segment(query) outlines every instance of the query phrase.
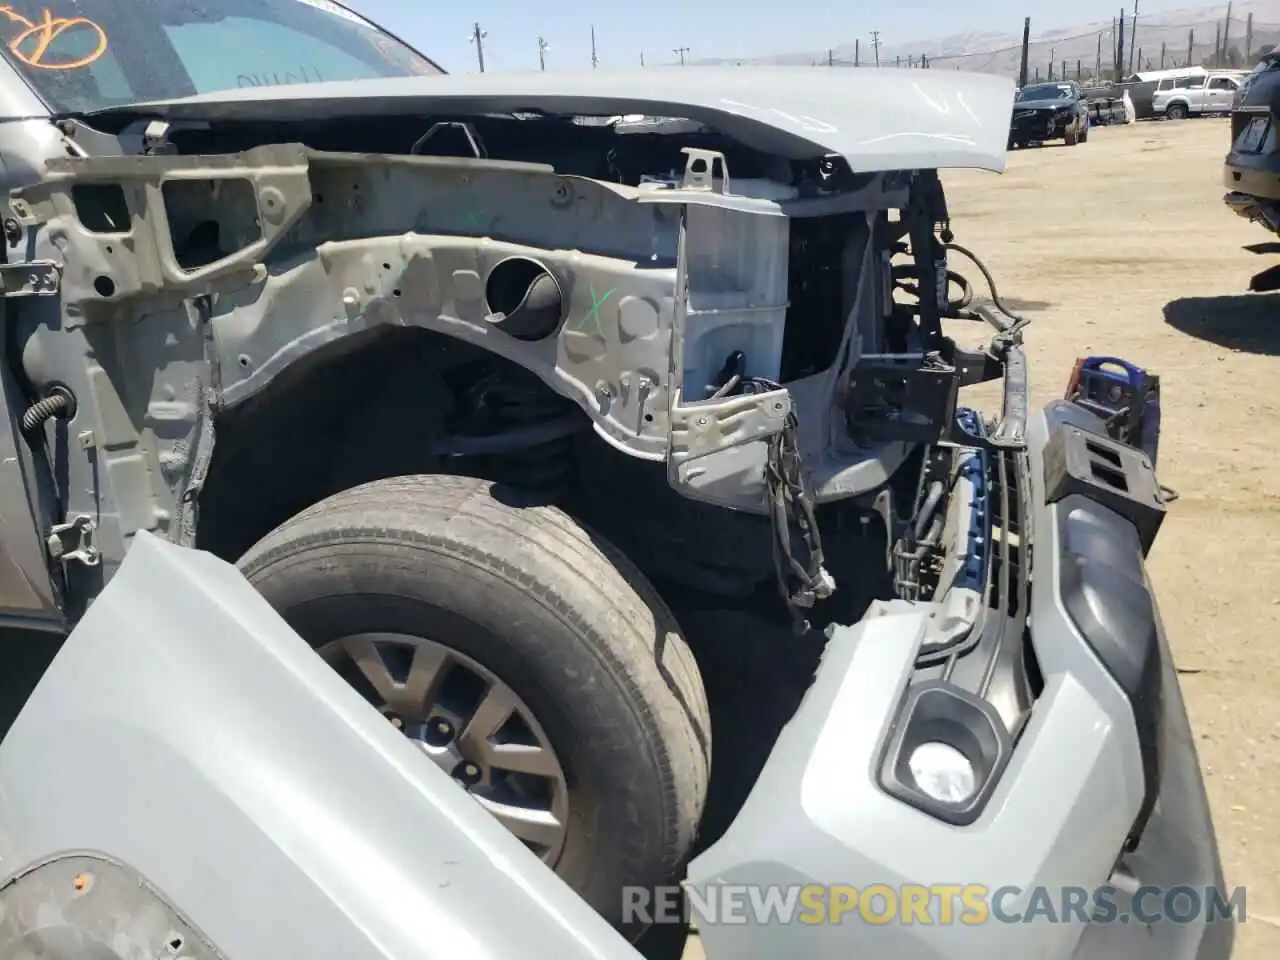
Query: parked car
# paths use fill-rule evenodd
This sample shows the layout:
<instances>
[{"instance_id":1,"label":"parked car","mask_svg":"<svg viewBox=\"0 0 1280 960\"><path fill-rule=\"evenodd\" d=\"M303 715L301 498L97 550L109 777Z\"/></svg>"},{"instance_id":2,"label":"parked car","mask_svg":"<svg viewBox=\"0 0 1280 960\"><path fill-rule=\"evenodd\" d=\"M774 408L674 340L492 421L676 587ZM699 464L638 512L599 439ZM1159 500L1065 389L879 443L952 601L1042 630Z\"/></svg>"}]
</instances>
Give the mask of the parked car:
<instances>
[{"instance_id":1,"label":"parked car","mask_svg":"<svg viewBox=\"0 0 1280 960\"><path fill-rule=\"evenodd\" d=\"M1008 144L1011 149L1021 148L1031 143L1062 139L1068 147L1087 141L1089 129L1089 109L1078 84L1073 81L1029 85L1017 92L1013 110Z\"/></svg>"},{"instance_id":2,"label":"parked car","mask_svg":"<svg viewBox=\"0 0 1280 960\"><path fill-rule=\"evenodd\" d=\"M1226 205L1237 214L1259 224L1270 233L1280 237L1280 51L1267 54L1241 84L1231 115L1231 147L1225 162L1224 183L1228 190L1224 198ZM1256 275L1250 286L1255 290L1280 289L1280 268L1273 267Z\"/></svg>"},{"instance_id":3,"label":"parked car","mask_svg":"<svg viewBox=\"0 0 1280 960\"><path fill-rule=\"evenodd\" d=\"M1171 120L1182 120L1188 117L1229 112L1233 101L1240 88L1244 73L1237 71L1215 71L1202 74L1181 75L1166 77L1160 80L1152 97L1152 114Z\"/></svg>"},{"instance_id":4,"label":"parked car","mask_svg":"<svg viewBox=\"0 0 1280 960\"><path fill-rule=\"evenodd\" d=\"M1150 119L1155 116L1153 105L1154 95L1162 82L1176 79L1207 76L1208 72L1204 66L1188 66L1158 70L1138 72L1127 77L1120 83L1113 85L1119 90L1128 91L1138 120Z\"/></svg>"},{"instance_id":5,"label":"parked car","mask_svg":"<svg viewBox=\"0 0 1280 960\"><path fill-rule=\"evenodd\" d=\"M5 188L0 444L0 623L63 634L95 607L142 531L234 562L263 599L414 748L396 762L434 763L613 925L636 938L621 892L677 881L703 825L712 758L778 758L745 778L776 852L735 842L702 866L749 854L744 870L857 884L909 881L1097 887L1123 861L1126 882L1221 884L1212 825L1144 561L1165 512L1150 448L1077 402L1030 409L1023 328L992 287L992 310L948 298L948 261L974 255L956 243L940 169L1004 170L1013 87L1005 78L941 71L744 68L564 72L445 75L427 58L331 0L60 0L58 31L43 0L16 0L3 7L13 38L0 49L0 144ZM373 863L401 830L420 845L436 824L357 805L349 832L340 807L286 774L293 737L245 747L247 718L330 737L279 685L242 685L176 655L156 664L172 692L240 698L224 735L213 712L136 711L102 728L102 763L151 762L173 772L176 796L247 789L288 856L355 850ZM1224 933L1193 922L1160 930L990 923L973 931L984 956L1137 956L1145 947L1220 960ZM948 929L895 924L886 955L940 955ZM1062 84L1040 134L1083 135L1078 91ZM166 875L199 892L205 861L169 842L126 850L185 859ZM404 895L405 861L387 860L380 893L418 918L430 905ZM443 914L442 938L470 956L511 956L505 944L468 951L475 930ZM985 416L960 404L961 387L1000 382L1004 408ZM825 925L848 948L810 955L859 955L886 927ZM985 320L989 341L969 350L943 332L946 318ZM327 772L349 792L387 782L339 761ZM191 809L189 829L213 828L241 808L234 802ZM452 896L484 897L464 850ZM315 887L346 892L351 880L331 858ZM777 664L814 687L788 704ZM257 931L279 922L260 893ZM797 748L773 745L787 719ZM279 892L303 911L306 890ZM210 662L234 654L201 644Z\"/></svg>"}]
</instances>

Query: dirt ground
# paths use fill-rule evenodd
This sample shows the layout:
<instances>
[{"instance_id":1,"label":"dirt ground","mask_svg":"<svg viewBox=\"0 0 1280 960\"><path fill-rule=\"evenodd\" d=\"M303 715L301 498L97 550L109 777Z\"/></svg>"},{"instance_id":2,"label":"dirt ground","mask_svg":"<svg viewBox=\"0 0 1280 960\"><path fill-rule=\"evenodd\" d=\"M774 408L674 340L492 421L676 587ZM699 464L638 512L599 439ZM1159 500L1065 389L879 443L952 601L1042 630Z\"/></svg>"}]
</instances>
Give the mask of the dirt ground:
<instances>
[{"instance_id":1,"label":"dirt ground","mask_svg":"<svg viewBox=\"0 0 1280 960\"><path fill-rule=\"evenodd\" d=\"M1248 920L1238 933L1235 960L1280 958L1280 837L1274 814L1280 807L1280 566L1280 476L1275 469L1280 441L1280 295L1246 295L1250 275L1280 259L1280 252L1258 256L1241 248L1269 240L1263 230L1230 214L1222 204L1221 165L1229 141L1227 120L1207 119L1094 129L1088 143L1074 148L1052 146L1013 153L1003 177L967 171L945 175L956 240L984 257L1010 307L1033 318L1027 333L1033 400L1040 404L1060 394L1075 356L1117 354L1160 374L1164 417L1159 463L1160 480L1179 493L1148 561L1196 734L1228 882L1247 887ZM689 960L704 956L695 939L684 956Z\"/></svg>"}]
</instances>

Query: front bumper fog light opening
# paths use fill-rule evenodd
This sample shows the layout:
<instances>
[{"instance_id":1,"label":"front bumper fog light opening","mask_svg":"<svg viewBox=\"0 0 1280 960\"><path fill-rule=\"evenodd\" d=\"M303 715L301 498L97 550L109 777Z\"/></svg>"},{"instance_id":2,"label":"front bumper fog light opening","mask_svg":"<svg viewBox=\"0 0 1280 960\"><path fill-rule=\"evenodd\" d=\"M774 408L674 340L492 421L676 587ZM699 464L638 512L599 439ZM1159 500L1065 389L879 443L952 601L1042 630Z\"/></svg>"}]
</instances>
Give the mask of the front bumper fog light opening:
<instances>
[{"instance_id":1,"label":"front bumper fog light opening","mask_svg":"<svg viewBox=\"0 0 1280 960\"><path fill-rule=\"evenodd\" d=\"M917 788L928 797L940 803L961 804L971 799L978 791L979 779L973 764L963 752L952 745L940 741L932 740L921 743L912 750L908 759L908 767Z\"/></svg>"}]
</instances>

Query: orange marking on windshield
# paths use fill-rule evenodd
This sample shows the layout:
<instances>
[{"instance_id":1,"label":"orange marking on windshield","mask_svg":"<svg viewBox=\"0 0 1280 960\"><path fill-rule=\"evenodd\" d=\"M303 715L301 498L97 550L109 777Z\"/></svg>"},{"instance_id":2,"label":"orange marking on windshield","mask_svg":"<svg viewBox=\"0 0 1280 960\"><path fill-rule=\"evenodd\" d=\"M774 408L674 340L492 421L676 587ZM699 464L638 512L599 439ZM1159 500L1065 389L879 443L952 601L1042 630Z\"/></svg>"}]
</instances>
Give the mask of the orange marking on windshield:
<instances>
[{"instance_id":1,"label":"orange marking on windshield","mask_svg":"<svg viewBox=\"0 0 1280 960\"><path fill-rule=\"evenodd\" d=\"M40 22L34 23L8 5L0 5L0 13L12 23L24 28L7 43L8 49L16 59L30 67L49 70L69 70L83 68L98 60L107 50L108 38L103 28L93 21L82 17L55 17L48 8L42 10ZM58 61L54 53L52 60L45 60L49 55L50 46L62 36L76 29L91 31L96 37L95 45L89 53L75 60Z\"/></svg>"}]
</instances>

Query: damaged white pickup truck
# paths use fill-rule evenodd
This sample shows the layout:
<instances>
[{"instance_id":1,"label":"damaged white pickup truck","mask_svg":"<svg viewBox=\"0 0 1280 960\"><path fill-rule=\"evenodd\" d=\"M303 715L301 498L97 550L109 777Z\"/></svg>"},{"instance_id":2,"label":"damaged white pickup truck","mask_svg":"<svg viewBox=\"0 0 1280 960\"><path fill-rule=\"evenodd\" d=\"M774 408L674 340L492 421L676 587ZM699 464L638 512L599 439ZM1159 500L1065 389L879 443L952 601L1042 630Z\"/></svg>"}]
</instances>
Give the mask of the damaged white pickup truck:
<instances>
[{"instance_id":1,"label":"damaged white pickup truck","mask_svg":"<svg viewBox=\"0 0 1280 960\"><path fill-rule=\"evenodd\" d=\"M623 911L624 888L653 888L688 875L696 883L965 883L1024 888L1223 884L1193 744L1143 563L1166 509L1154 473L1157 406L1144 378L1080 367L1069 399L1029 411L1022 329L979 262L953 239L939 169L1003 169L1013 87L1001 78L926 71L650 70L620 73L453 76L342 6L316 0L65 0L4 5L0 97L5 215L0 611L10 629L69 631L108 583L140 531L232 561L285 621L398 730L628 938L643 932ZM716 957L839 955L1226 958L1231 924L1098 925L1085 921L977 927L834 925L766 933L719 925L702 933ZM273 775L249 755L233 766L209 750L172 751L176 774L231 796L225 777ZM179 871L129 860L110 848L200 923ZM988 418L959 404L960 389L996 379L1004 383L1003 415ZM991 290L988 307L947 263L953 253L974 261ZM989 343L967 351L943 324L989 324ZM283 702L255 713L282 727L304 721ZM779 712L766 736L751 722ZM242 696L270 695L246 678Z\"/></svg>"}]
</instances>

